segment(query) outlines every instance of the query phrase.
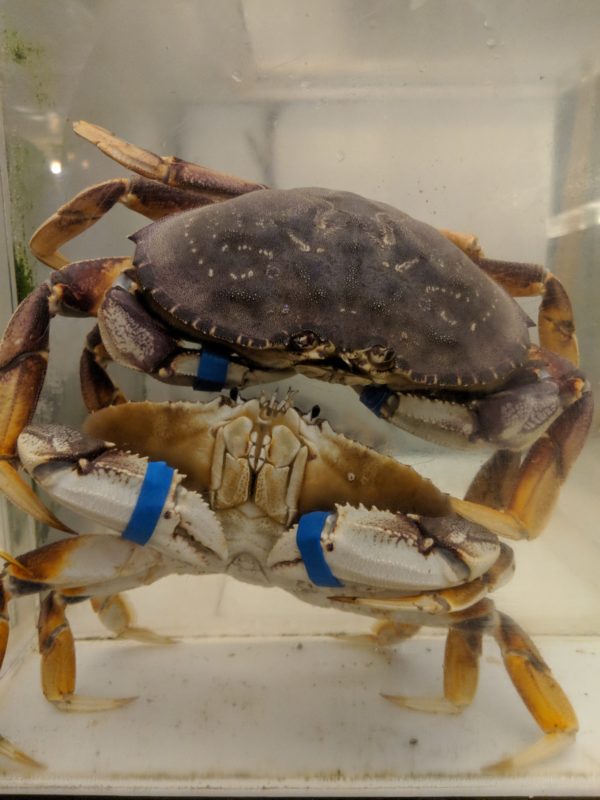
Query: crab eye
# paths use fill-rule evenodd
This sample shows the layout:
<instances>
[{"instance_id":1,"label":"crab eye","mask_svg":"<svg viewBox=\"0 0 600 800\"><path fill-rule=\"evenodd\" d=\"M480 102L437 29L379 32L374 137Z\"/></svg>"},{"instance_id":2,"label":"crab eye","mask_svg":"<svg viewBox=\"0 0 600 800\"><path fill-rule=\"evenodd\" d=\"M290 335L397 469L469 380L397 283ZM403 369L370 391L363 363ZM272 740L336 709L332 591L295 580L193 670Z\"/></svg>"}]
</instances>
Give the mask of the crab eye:
<instances>
[{"instance_id":1,"label":"crab eye","mask_svg":"<svg viewBox=\"0 0 600 800\"><path fill-rule=\"evenodd\" d=\"M381 345L375 345L368 351L368 356L371 363L378 365L387 364L393 362L395 358L395 351L391 348Z\"/></svg>"},{"instance_id":2,"label":"crab eye","mask_svg":"<svg viewBox=\"0 0 600 800\"><path fill-rule=\"evenodd\" d=\"M315 404L312 408L310 412L311 421L315 419L320 415L321 411L319 404Z\"/></svg>"},{"instance_id":3,"label":"crab eye","mask_svg":"<svg viewBox=\"0 0 600 800\"><path fill-rule=\"evenodd\" d=\"M232 387L230 390L229 394L230 398L234 403L237 402L239 395L239 391L237 387Z\"/></svg>"},{"instance_id":4,"label":"crab eye","mask_svg":"<svg viewBox=\"0 0 600 800\"><path fill-rule=\"evenodd\" d=\"M318 338L312 331L305 331L293 335L290 339L290 345L293 349L302 350L307 350L315 347L318 343Z\"/></svg>"}]
</instances>

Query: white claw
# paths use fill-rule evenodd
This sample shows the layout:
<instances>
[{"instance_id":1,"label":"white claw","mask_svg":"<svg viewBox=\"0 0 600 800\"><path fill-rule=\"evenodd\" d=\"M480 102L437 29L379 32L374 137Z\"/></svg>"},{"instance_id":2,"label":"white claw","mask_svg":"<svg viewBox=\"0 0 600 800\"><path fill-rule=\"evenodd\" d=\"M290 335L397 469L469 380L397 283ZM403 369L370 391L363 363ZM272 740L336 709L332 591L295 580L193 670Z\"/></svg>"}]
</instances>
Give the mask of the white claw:
<instances>
[{"instance_id":1,"label":"white claw","mask_svg":"<svg viewBox=\"0 0 600 800\"><path fill-rule=\"evenodd\" d=\"M147 458L121 451L101 441L61 426L29 426L19 437L19 455L25 468L46 491L63 505L119 535L126 529L140 495L148 464ZM174 471L162 511L148 540L152 547L172 558L201 569L206 568L209 557L226 560L228 550L221 524L212 510L200 495L183 487L179 473ZM81 462L84 455L91 457Z\"/></svg>"},{"instance_id":2,"label":"white claw","mask_svg":"<svg viewBox=\"0 0 600 800\"><path fill-rule=\"evenodd\" d=\"M333 575L342 582L366 585L370 587L412 593L456 586L481 575L496 562L501 549L495 537L456 517L413 519L403 514L346 505L336 507L336 512L329 515L320 535L323 556ZM296 543L296 527L282 534L269 555L268 566L289 580L307 580L308 576Z\"/></svg>"}]
</instances>

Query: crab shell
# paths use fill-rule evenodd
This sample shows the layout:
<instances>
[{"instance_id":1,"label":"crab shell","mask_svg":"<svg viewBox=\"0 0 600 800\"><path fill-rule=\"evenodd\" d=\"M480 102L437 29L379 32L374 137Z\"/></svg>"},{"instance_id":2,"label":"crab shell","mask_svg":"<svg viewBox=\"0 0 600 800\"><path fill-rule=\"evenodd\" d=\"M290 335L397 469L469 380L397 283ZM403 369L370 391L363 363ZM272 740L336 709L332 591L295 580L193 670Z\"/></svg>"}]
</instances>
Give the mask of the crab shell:
<instances>
[{"instance_id":1,"label":"crab shell","mask_svg":"<svg viewBox=\"0 0 600 800\"><path fill-rule=\"evenodd\" d=\"M347 192L313 188L253 192L217 205L185 211L151 224L133 236L138 282L155 311L190 337L216 339L241 352L252 351L252 360L260 364L269 350L268 366L288 366L301 361L326 360L364 372L396 389L422 385L469 388L496 385L527 361L529 320L516 303L441 233L388 205Z\"/></svg>"}]
</instances>

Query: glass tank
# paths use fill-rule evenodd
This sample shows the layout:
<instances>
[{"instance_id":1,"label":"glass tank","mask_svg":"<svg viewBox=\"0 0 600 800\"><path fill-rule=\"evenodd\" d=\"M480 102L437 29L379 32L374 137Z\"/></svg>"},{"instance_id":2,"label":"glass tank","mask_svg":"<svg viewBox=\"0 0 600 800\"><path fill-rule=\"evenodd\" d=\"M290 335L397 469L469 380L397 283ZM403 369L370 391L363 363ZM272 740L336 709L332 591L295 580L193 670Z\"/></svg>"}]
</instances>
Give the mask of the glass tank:
<instances>
[{"instance_id":1,"label":"glass tank","mask_svg":"<svg viewBox=\"0 0 600 800\"><path fill-rule=\"evenodd\" d=\"M73 131L73 123L85 119L154 154L173 155L271 188L322 187L353 192L397 208L435 228L475 234L489 259L545 265L563 284L572 301L583 370L593 391L600 382L598 335L600 216L600 7L595 0L469 0L459 3L442 0L126 0L64 0L60 3L4 0L0 14L2 37L2 130L0 170L4 236L0 252L0 319L3 329L17 305L52 274L29 250L29 239L41 223L84 188L131 174ZM11 632L0 682L0 733L38 765L2 758L0 786L6 792L169 794L251 793L384 796L596 795L600 784L600 597L598 424L596 419L541 535L513 543L516 574L493 593L494 604L530 634L577 713L580 733L566 750L525 770L485 771L485 767L528 747L540 732L512 683L494 637L484 637L477 694L461 714L425 713L391 704L386 697L442 694L446 629L427 619L416 635L391 644L370 638L371 617L308 604L279 588L265 588L221 575L171 575L127 593L138 626L157 634L153 642L114 637L86 602L67 608L77 655L77 691L84 696L128 699L117 708L72 713L46 701L40 686L36 594L11 602ZM440 446L399 428L373 413L350 387L300 374L241 390L243 399L292 390L294 405L328 420L334 429L419 471L443 492L462 498L490 451ZM48 370L34 420L80 428L87 415L80 388L79 361L93 318L58 315L51 323ZM149 221L118 202L110 211L94 205L98 223L60 248L69 261L133 256L131 236ZM4 502L0 507L1 551L12 557L65 537ZM173 386L117 364L108 371L129 400L209 402L216 394ZM97 524L62 507L41 491L40 497L64 523L80 533L95 532ZM530 320L538 320L539 295L517 300ZM415 298L414 330L423 323ZM564 450L553 461L561 472ZM508 658L521 652L513 640Z\"/></svg>"}]
</instances>

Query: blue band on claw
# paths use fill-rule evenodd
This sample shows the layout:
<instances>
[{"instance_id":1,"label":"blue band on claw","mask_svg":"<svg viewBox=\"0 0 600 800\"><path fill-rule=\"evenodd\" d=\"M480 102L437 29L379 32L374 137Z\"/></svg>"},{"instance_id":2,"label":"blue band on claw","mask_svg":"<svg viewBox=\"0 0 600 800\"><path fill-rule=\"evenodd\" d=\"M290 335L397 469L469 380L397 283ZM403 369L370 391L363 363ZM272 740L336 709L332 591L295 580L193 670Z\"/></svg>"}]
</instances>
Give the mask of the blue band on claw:
<instances>
[{"instance_id":1,"label":"blue band on claw","mask_svg":"<svg viewBox=\"0 0 600 800\"><path fill-rule=\"evenodd\" d=\"M360 401L374 413L378 416L380 416L382 407L386 401L393 393L386 385L371 385L364 388L360 395Z\"/></svg>"},{"instance_id":2,"label":"blue band on claw","mask_svg":"<svg viewBox=\"0 0 600 800\"><path fill-rule=\"evenodd\" d=\"M229 358L221 352L205 347L202 352L199 359L194 389L212 391L222 389L226 383L227 374L229 363Z\"/></svg>"},{"instance_id":3,"label":"blue band on claw","mask_svg":"<svg viewBox=\"0 0 600 800\"><path fill-rule=\"evenodd\" d=\"M149 461L138 498L127 526L121 536L140 545L145 545L153 534L167 499L175 470L162 461Z\"/></svg>"},{"instance_id":4,"label":"blue band on claw","mask_svg":"<svg viewBox=\"0 0 600 800\"><path fill-rule=\"evenodd\" d=\"M299 519L296 537L296 541L309 577L314 585L328 587L342 587L343 585L333 574L325 560L321 545L321 533L327 518L331 512L316 511L305 514Z\"/></svg>"}]
</instances>

